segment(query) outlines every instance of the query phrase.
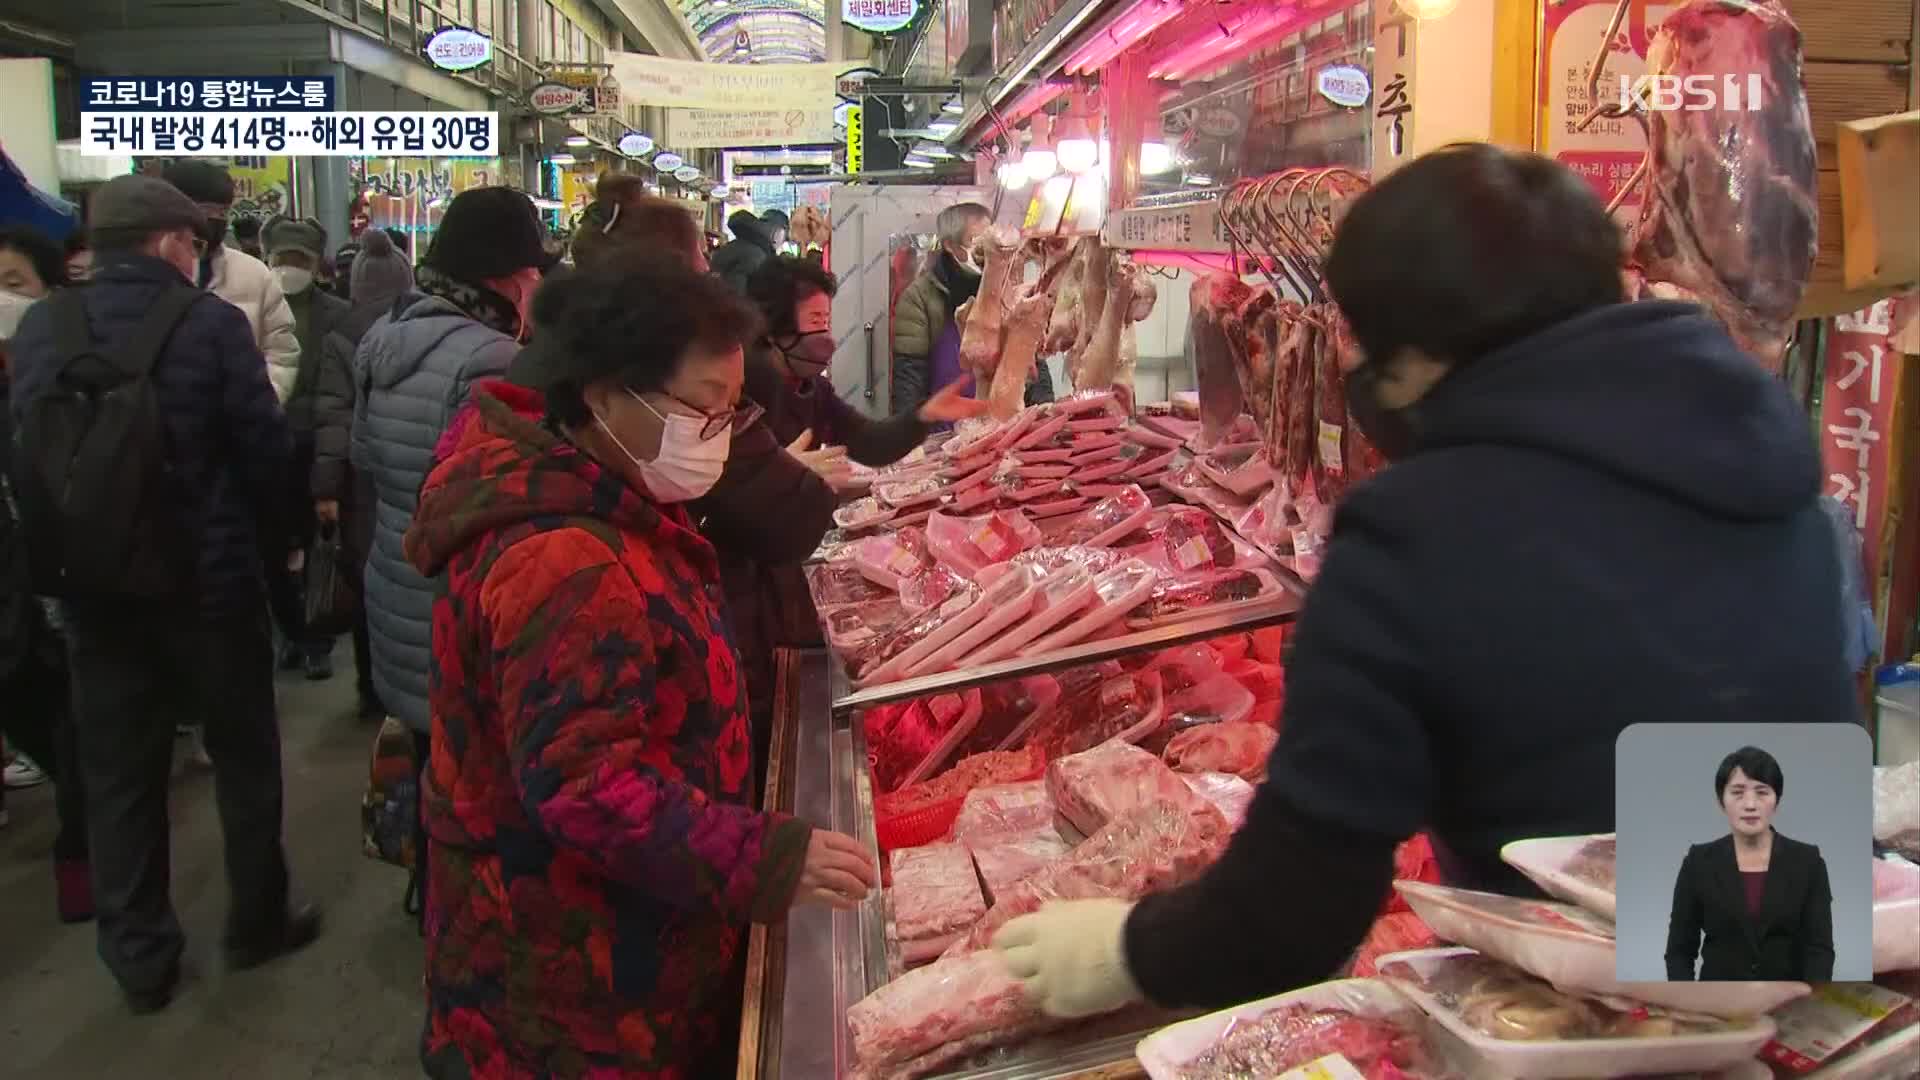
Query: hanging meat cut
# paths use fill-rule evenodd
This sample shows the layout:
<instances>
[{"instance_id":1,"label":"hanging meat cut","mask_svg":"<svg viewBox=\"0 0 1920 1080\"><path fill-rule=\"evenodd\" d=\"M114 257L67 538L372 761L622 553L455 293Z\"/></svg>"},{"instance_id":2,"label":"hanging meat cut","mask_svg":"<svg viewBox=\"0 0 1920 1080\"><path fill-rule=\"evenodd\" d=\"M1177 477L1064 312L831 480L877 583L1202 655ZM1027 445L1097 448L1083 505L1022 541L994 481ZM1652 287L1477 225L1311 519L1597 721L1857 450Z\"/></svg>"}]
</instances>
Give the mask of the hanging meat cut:
<instances>
[{"instance_id":1,"label":"hanging meat cut","mask_svg":"<svg viewBox=\"0 0 1920 1080\"><path fill-rule=\"evenodd\" d=\"M999 359L1002 331L1007 309L1020 283L1019 268L1024 267L1021 242L1017 233L1009 229L995 228L989 230L984 239L986 254L980 287L973 301L973 308L962 329L961 358L963 366L984 376L993 374Z\"/></svg>"},{"instance_id":2,"label":"hanging meat cut","mask_svg":"<svg viewBox=\"0 0 1920 1080\"><path fill-rule=\"evenodd\" d=\"M1630 240L1629 280L1639 296L1691 299L1713 311L1745 349L1773 371L1782 367L1786 342L1817 250L1816 148L1802 83L1801 32L1778 0L1690 0L1666 15L1647 50L1647 75L1678 85L1699 79L1716 88L1758 86L1758 102L1721 100L1719 108L1651 111L1648 116L1649 160L1642 211Z\"/></svg>"},{"instance_id":3,"label":"hanging meat cut","mask_svg":"<svg viewBox=\"0 0 1920 1080\"><path fill-rule=\"evenodd\" d=\"M1201 424L1200 449L1205 450L1224 443L1245 404L1237 355L1244 349L1232 340L1239 328L1229 326L1229 317L1250 299L1253 290L1235 275L1218 273L1198 277L1190 289L1190 312L1186 352L1198 390Z\"/></svg>"}]
</instances>

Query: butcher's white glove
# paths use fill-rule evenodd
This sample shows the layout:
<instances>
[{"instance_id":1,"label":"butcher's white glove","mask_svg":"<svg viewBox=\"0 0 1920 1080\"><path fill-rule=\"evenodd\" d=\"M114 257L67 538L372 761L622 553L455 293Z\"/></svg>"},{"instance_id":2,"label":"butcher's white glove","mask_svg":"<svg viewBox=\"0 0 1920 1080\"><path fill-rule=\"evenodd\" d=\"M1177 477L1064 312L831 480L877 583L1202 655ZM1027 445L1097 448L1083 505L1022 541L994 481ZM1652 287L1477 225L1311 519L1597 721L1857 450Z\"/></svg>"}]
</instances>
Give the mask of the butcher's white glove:
<instances>
[{"instance_id":1,"label":"butcher's white glove","mask_svg":"<svg viewBox=\"0 0 1920 1080\"><path fill-rule=\"evenodd\" d=\"M994 935L993 945L1002 955L1012 974L1022 982L1029 998L1052 1017L1073 1018L1109 1013L1143 998L1127 968L1124 951L1124 928L1133 904L1112 898L1049 903L1036 913L1011 920Z\"/></svg>"}]
</instances>

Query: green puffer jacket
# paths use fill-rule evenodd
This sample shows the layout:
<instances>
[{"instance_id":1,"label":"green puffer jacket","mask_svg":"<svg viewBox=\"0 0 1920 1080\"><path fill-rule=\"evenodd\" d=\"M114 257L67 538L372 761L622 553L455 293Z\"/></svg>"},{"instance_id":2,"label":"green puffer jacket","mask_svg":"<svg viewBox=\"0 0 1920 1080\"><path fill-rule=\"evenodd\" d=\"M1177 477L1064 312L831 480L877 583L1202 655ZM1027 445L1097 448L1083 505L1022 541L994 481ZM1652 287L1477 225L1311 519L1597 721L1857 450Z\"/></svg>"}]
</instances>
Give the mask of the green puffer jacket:
<instances>
[{"instance_id":1,"label":"green puffer jacket","mask_svg":"<svg viewBox=\"0 0 1920 1080\"><path fill-rule=\"evenodd\" d=\"M921 273L900 295L892 313L892 363L890 383L890 411L895 416L915 410L938 388L933 383L933 348L952 319L947 275L952 273L945 255L936 254L929 269ZM1030 405L1054 400L1052 378L1042 361L1025 389L1025 402Z\"/></svg>"}]
</instances>

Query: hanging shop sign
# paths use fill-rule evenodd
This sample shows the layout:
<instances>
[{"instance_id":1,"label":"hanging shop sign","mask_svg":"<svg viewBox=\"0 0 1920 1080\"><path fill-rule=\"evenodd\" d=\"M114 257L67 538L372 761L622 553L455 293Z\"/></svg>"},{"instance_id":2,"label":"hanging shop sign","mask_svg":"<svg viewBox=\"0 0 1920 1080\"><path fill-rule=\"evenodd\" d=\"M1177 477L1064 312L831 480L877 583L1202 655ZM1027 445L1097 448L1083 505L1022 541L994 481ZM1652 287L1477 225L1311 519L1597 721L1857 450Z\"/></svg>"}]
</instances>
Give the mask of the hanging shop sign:
<instances>
[{"instance_id":1,"label":"hanging shop sign","mask_svg":"<svg viewBox=\"0 0 1920 1080\"><path fill-rule=\"evenodd\" d=\"M617 145L618 150L624 155L631 157L638 157L643 156L652 151L655 145L653 138L638 132L629 132L622 136Z\"/></svg>"},{"instance_id":2,"label":"hanging shop sign","mask_svg":"<svg viewBox=\"0 0 1920 1080\"><path fill-rule=\"evenodd\" d=\"M1371 84L1365 69L1352 65L1329 65L1316 72L1316 88L1323 97L1337 105L1349 108L1356 108L1365 104L1371 94Z\"/></svg>"},{"instance_id":3,"label":"hanging shop sign","mask_svg":"<svg viewBox=\"0 0 1920 1080\"><path fill-rule=\"evenodd\" d=\"M863 95L865 85L869 78L884 75L879 69L863 66L851 68L841 73L836 80L836 93L843 102L858 103Z\"/></svg>"},{"instance_id":4,"label":"hanging shop sign","mask_svg":"<svg viewBox=\"0 0 1920 1080\"><path fill-rule=\"evenodd\" d=\"M1414 143L1417 22L1396 4L1382 2L1374 6L1372 173L1375 180L1412 159Z\"/></svg>"},{"instance_id":5,"label":"hanging shop sign","mask_svg":"<svg viewBox=\"0 0 1920 1080\"><path fill-rule=\"evenodd\" d=\"M264 217L292 213L292 159L288 157L241 156L226 159L226 167L233 182L235 197L230 214ZM134 171L159 177L173 162L187 159L168 157L141 157L134 160Z\"/></svg>"},{"instance_id":6,"label":"hanging shop sign","mask_svg":"<svg viewBox=\"0 0 1920 1080\"><path fill-rule=\"evenodd\" d=\"M537 113L544 116L554 116L587 113L592 111L590 91L555 81L548 81L535 85L528 93L529 106Z\"/></svg>"},{"instance_id":7,"label":"hanging shop sign","mask_svg":"<svg viewBox=\"0 0 1920 1080\"><path fill-rule=\"evenodd\" d=\"M702 176L700 169L690 165L683 165L673 171L674 179L683 184L691 184Z\"/></svg>"},{"instance_id":8,"label":"hanging shop sign","mask_svg":"<svg viewBox=\"0 0 1920 1080\"><path fill-rule=\"evenodd\" d=\"M660 173L667 174L676 170L684 163L684 159L679 155L671 152L661 152L655 156L653 163L655 170Z\"/></svg>"},{"instance_id":9,"label":"hanging shop sign","mask_svg":"<svg viewBox=\"0 0 1920 1080\"><path fill-rule=\"evenodd\" d=\"M919 9L918 0L842 0L842 22L846 25L872 33L892 33L904 29L912 22Z\"/></svg>"},{"instance_id":10,"label":"hanging shop sign","mask_svg":"<svg viewBox=\"0 0 1920 1080\"><path fill-rule=\"evenodd\" d=\"M422 53L435 68L450 71L464 71L479 67L491 61L493 57L493 42L491 38L472 29L456 26L445 26L429 35L422 46Z\"/></svg>"},{"instance_id":11,"label":"hanging shop sign","mask_svg":"<svg viewBox=\"0 0 1920 1080\"><path fill-rule=\"evenodd\" d=\"M864 136L862 112L861 107L855 106L850 108L847 114L846 131L846 170L848 174L857 174L862 171L864 154Z\"/></svg>"},{"instance_id":12,"label":"hanging shop sign","mask_svg":"<svg viewBox=\"0 0 1920 1080\"><path fill-rule=\"evenodd\" d=\"M1892 342L1897 300L1882 300L1866 310L1835 318L1826 340L1824 385L1821 397L1819 438L1827 493L1847 508L1864 538L1863 556L1871 581L1877 579L1886 520L1892 464L1890 444L1902 361Z\"/></svg>"},{"instance_id":13,"label":"hanging shop sign","mask_svg":"<svg viewBox=\"0 0 1920 1080\"><path fill-rule=\"evenodd\" d=\"M721 148L834 143L836 136L833 110L824 109L796 109L742 112L699 109L669 109L667 113L667 141L689 148Z\"/></svg>"},{"instance_id":14,"label":"hanging shop sign","mask_svg":"<svg viewBox=\"0 0 1920 1080\"><path fill-rule=\"evenodd\" d=\"M1195 126L1201 134L1214 138L1228 138L1238 133L1244 125L1241 116L1233 110L1222 106L1214 106L1199 110L1195 118Z\"/></svg>"},{"instance_id":15,"label":"hanging shop sign","mask_svg":"<svg viewBox=\"0 0 1920 1080\"><path fill-rule=\"evenodd\" d=\"M1640 125L1630 117L1597 119L1584 130L1575 130L1592 105L1586 90L1596 48L1616 10L1616 0L1564 0L1544 7L1536 96L1539 125L1535 149L1578 172L1603 200L1610 200L1625 186L1641 163L1646 150L1646 137ZM1654 31L1674 5L1637 0L1629 5L1626 18L1609 51L1599 88L1603 105L1609 91L1617 96L1622 77L1635 84L1646 72L1646 54ZM1628 220L1638 216L1639 192L1626 196L1620 216Z\"/></svg>"},{"instance_id":16,"label":"hanging shop sign","mask_svg":"<svg viewBox=\"0 0 1920 1080\"><path fill-rule=\"evenodd\" d=\"M847 65L830 63L766 64L721 64L677 60L629 52L608 52L608 59L626 101L659 107L745 111L787 110L794 102L826 102L834 97L836 76Z\"/></svg>"}]
</instances>

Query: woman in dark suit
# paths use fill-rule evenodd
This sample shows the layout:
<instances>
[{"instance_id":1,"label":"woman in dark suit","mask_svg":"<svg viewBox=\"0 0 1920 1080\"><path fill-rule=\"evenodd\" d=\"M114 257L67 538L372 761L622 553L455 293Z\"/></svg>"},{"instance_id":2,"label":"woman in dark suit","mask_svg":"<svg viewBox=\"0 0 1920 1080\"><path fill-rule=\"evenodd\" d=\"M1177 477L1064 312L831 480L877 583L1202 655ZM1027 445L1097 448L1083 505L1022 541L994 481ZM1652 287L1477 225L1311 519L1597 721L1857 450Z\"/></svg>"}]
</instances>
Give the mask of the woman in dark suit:
<instances>
[{"instance_id":1,"label":"woman in dark suit","mask_svg":"<svg viewBox=\"0 0 1920 1080\"><path fill-rule=\"evenodd\" d=\"M1834 958L1829 877L1817 846L1796 841L1776 833L1770 825L1785 785L1779 763L1764 750L1747 746L1727 756L1716 771L1716 793L1733 831L1727 837L1689 848L1675 884L1666 956L1668 979L1693 982L1698 958L1698 981L1831 981Z\"/></svg>"}]
</instances>

